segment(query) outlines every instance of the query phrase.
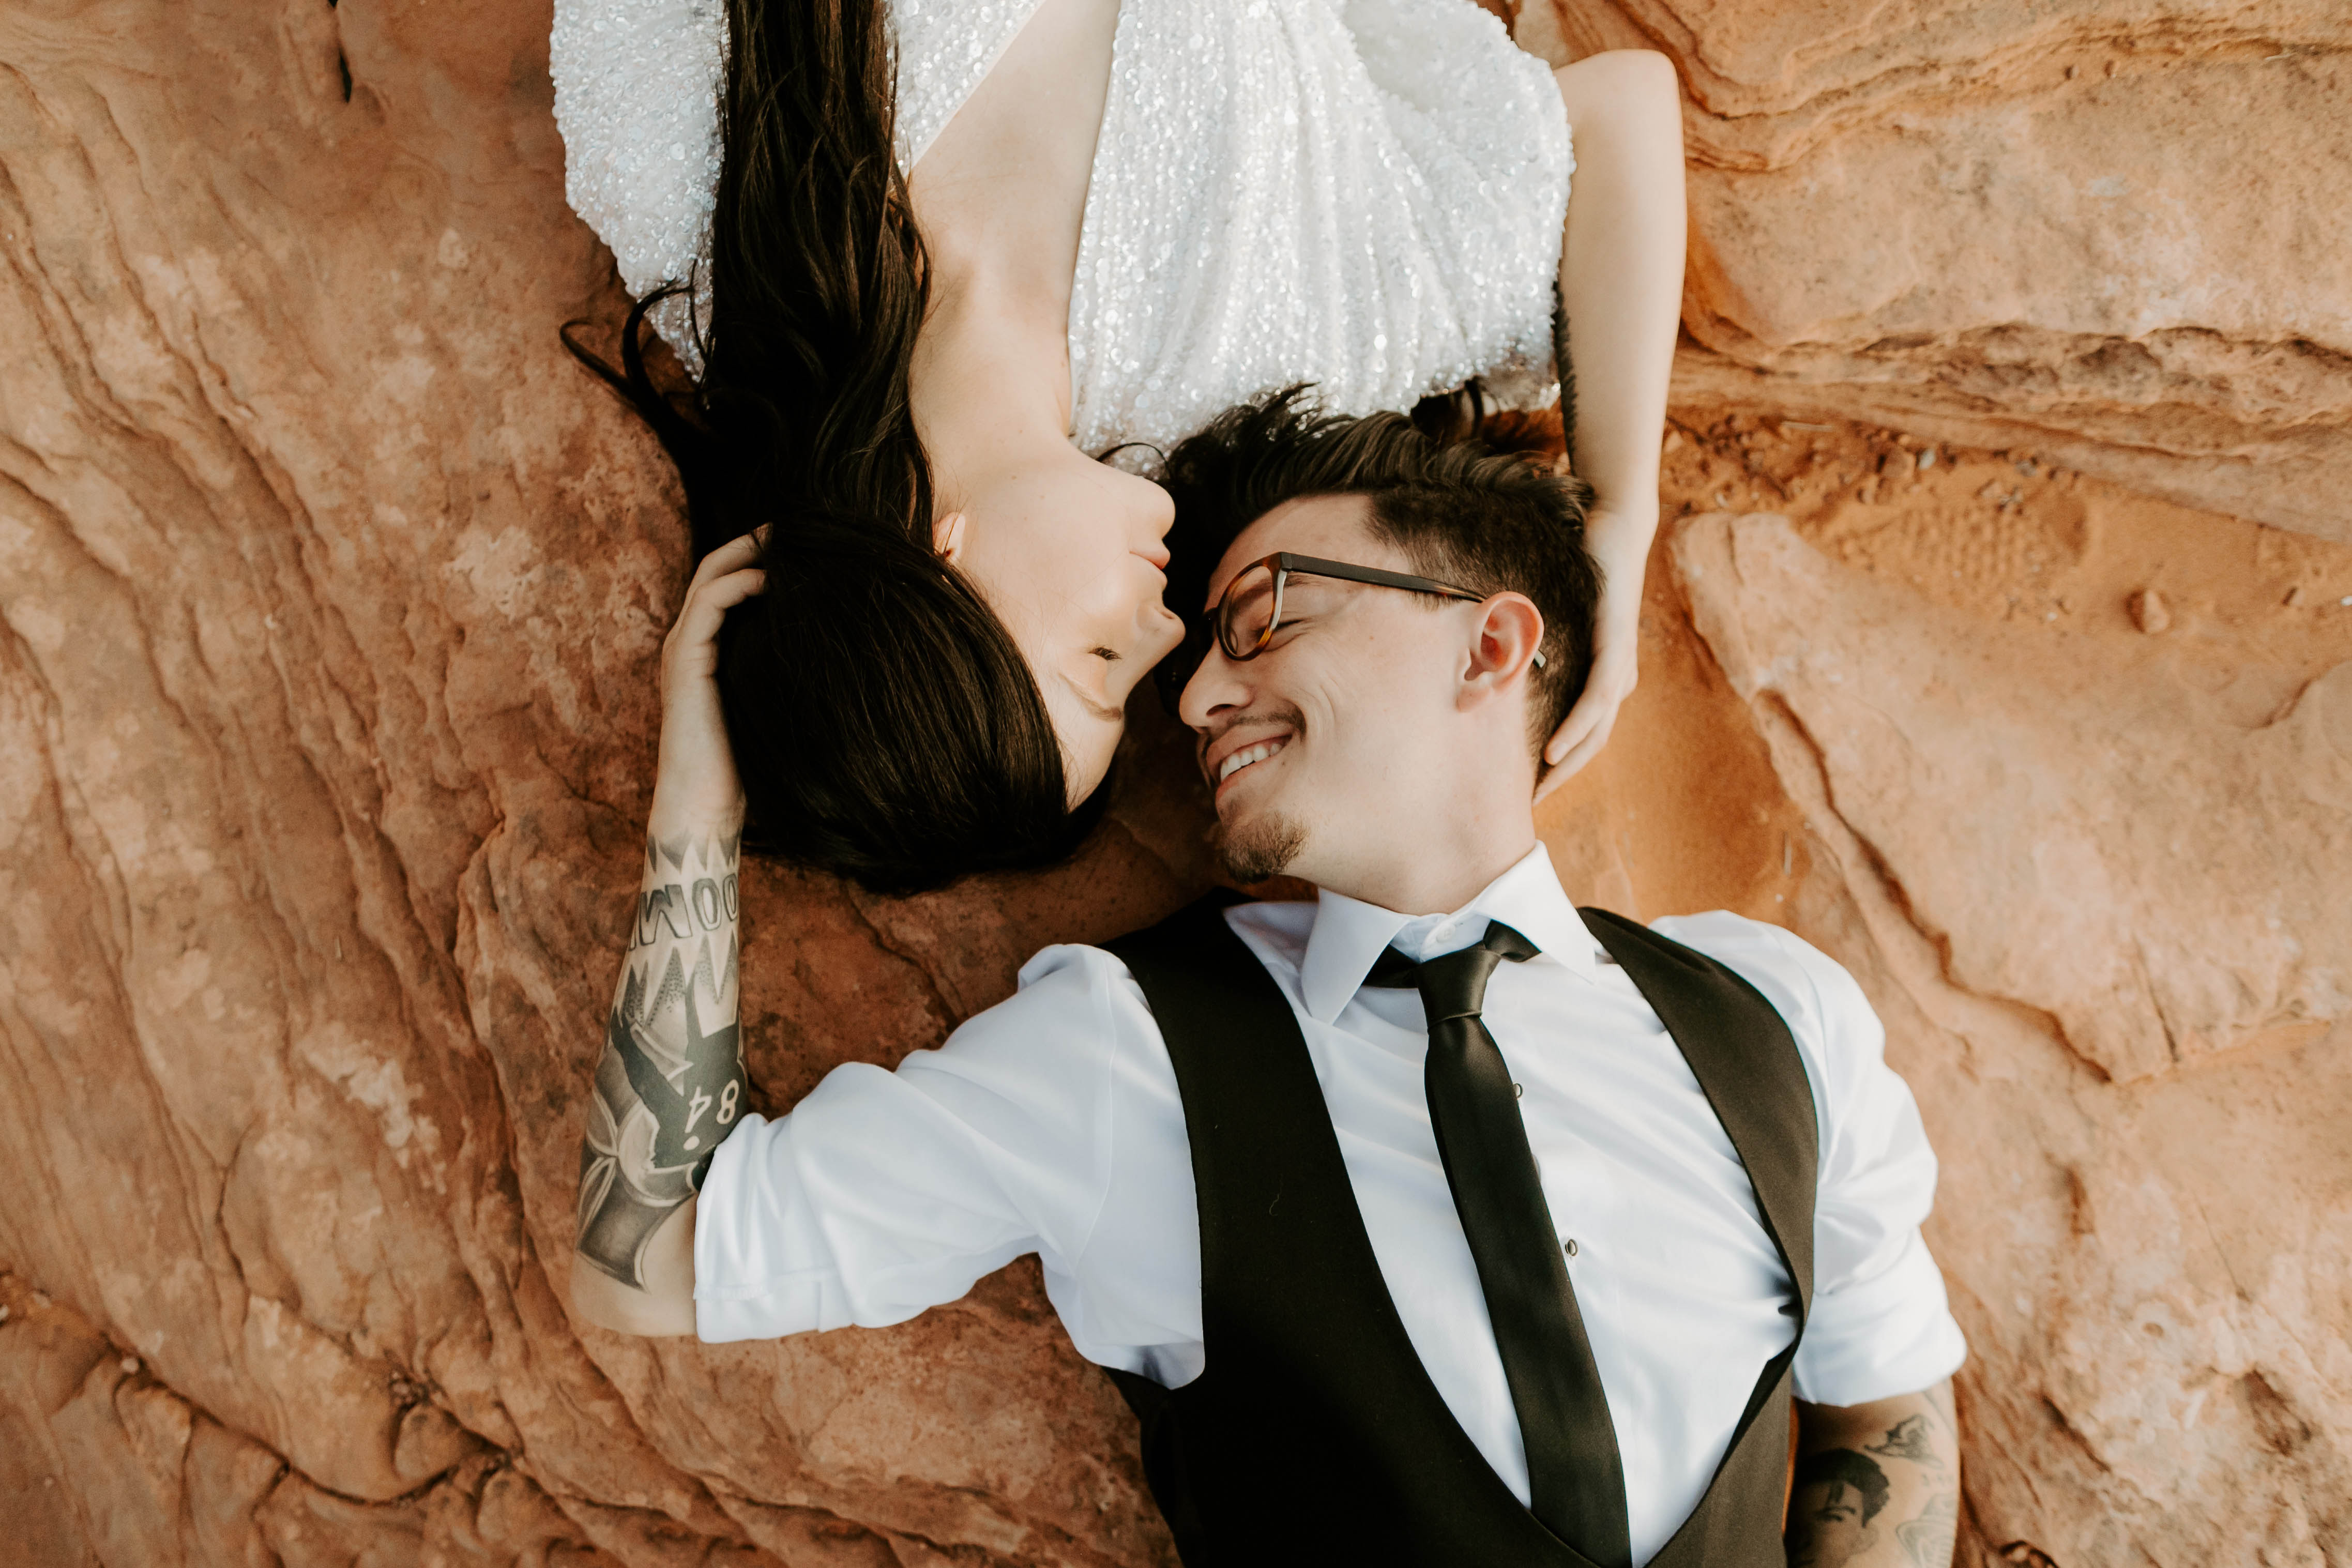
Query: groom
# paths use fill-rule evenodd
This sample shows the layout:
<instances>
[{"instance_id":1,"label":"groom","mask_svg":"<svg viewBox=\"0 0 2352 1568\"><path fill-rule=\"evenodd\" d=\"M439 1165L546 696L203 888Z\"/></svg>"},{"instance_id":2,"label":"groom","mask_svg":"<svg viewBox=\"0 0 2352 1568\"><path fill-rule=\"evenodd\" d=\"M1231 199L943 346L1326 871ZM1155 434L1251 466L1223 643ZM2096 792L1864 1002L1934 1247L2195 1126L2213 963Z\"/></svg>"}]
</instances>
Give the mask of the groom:
<instances>
[{"instance_id":1,"label":"groom","mask_svg":"<svg viewBox=\"0 0 2352 1568\"><path fill-rule=\"evenodd\" d=\"M1236 882L1291 874L1320 889L1316 903L1204 903L1108 947L1051 946L1023 969L1019 992L892 1071L845 1065L781 1120L736 1115L730 979L673 957L688 1046L667 1051L643 1008L616 1009L584 1164L575 1304L606 1325L728 1340L904 1321L1031 1249L1076 1347L1111 1371L1142 1419L1150 1479L1188 1563L1750 1564L1782 1563L1793 1398L1803 1475L1785 1547L1801 1563L1943 1566L1957 1518L1957 1437L1948 1381L1964 1351L1920 1235L1935 1161L1867 1004L1842 968L1779 929L1720 913L1643 925L1570 904L1533 831L1538 748L1582 684L1597 577L1573 538L1581 516L1574 487L1512 460L1434 446L1400 419L1321 420L1280 399L1229 416L1170 457L1197 631L1168 680L1215 793L1221 853ZM718 839L656 847L688 878L733 853ZM719 1137L698 1191L628 1152L667 1148L677 1170ZM649 940L688 935L705 900L658 908Z\"/></svg>"}]
</instances>

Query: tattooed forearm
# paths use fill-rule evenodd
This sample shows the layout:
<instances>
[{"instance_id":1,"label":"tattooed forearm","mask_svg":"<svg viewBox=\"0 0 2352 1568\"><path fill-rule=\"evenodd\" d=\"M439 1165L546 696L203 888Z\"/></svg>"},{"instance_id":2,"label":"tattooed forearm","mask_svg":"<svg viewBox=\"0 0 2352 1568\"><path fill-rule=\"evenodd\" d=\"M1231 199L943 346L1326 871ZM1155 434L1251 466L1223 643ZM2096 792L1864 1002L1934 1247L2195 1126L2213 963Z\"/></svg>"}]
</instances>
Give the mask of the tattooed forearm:
<instances>
[{"instance_id":1,"label":"tattooed forearm","mask_svg":"<svg viewBox=\"0 0 2352 1568\"><path fill-rule=\"evenodd\" d=\"M738 1124L745 1088L738 1025L739 836L681 836L648 841L644 879L635 910L628 951L606 1026L581 1155L577 1249L580 1258L624 1285L643 1290L646 1247L656 1230L698 1187L718 1144Z\"/></svg>"},{"instance_id":2,"label":"tattooed forearm","mask_svg":"<svg viewBox=\"0 0 2352 1568\"><path fill-rule=\"evenodd\" d=\"M1800 1406L1802 1438L1790 1508L1787 1545L1790 1568L1949 1568L1958 1524L1958 1448L1949 1382L1923 1393L1853 1407Z\"/></svg>"}]
</instances>

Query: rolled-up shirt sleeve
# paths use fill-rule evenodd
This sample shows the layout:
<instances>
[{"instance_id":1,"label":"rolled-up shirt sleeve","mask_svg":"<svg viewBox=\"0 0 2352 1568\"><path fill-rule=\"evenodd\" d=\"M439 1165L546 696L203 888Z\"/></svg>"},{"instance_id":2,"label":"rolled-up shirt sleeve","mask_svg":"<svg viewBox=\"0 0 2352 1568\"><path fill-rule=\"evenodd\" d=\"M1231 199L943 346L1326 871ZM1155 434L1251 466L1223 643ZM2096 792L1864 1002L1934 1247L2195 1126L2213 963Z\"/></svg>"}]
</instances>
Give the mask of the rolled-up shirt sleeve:
<instances>
[{"instance_id":1,"label":"rolled-up shirt sleeve","mask_svg":"<svg viewBox=\"0 0 2352 1568\"><path fill-rule=\"evenodd\" d=\"M1966 1343L1948 1307L1943 1278L1919 1230L1932 1207L1938 1167L1908 1086L1885 1062L1884 1028L1859 986L1840 964L1783 928L1717 912L1660 920L1655 927L1732 966L1754 984L1789 1024L1813 1088L1819 1132L1812 1301L1794 1365L1796 1396L1811 1403L1845 1406L1920 1391L1949 1375L1965 1361Z\"/></svg>"},{"instance_id":2,"label":"rolled-up shirt sleeve","mask_svg":"<svg viewBox=\"0 0 2352 1568\"><path fill-rule=\"evenodd\" d=\"M1796 1394L1807 1402L1845 1406L1917 1391L1945 1379L1966 1360L1965 1340L1948 1308L1945 1281L1919 1230L1933 1204L1937 1166L1909 1087L1884 1061L1884 1029L1858 985L1843 967L1796 936L1776 930L1773 936L1798 968L1811 994L1799 1040L1807 1044L1822 1100L1822 1127L1816 1212L1813 1301L1795 1364Z\"/></svg>"},{"instance_id":3,"label":"rolled-up shirt sleeve","mask_svg":"<svg viewBox=\"0 0 2352 1568\"><path fill-rule=\"evenodd\" d=\"M1108 1189L1115 1046L1109 1017L1115 988L1133 989L1122 966L1097 949L1045 948L1024 968L1017 995L966 1022L940 1050L915 1052L895 1071L854 1062L836 1069L788 1114L772 1120L751 1114L719 1148L700 1194L694 1242L698 1336L716 1342L898 1322L965 1294L979 1279L1030 1249L1041 1252L1051 1277L1084 1253Z\"/></svg>"}]
</instances>

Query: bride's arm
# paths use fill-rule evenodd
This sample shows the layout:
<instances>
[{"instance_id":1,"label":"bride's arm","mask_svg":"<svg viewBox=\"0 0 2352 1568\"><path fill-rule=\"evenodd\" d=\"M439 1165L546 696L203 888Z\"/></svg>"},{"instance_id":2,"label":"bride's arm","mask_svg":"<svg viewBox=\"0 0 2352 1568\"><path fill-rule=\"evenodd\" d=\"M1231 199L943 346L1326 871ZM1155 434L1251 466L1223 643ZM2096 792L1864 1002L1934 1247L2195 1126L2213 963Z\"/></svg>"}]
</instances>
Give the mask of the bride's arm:
<instances>
[{"instance_id":1,"label":"bride's arm","mask_svg":"<svg viewBox=\"0 0 2352 1568\"><path fill-rule=\"evenodd\" d=\"M1560 269L1560 294L1575 397L1570 445L1575 469L1596 491L1588 541L1608 577L1596 628L1596 664L1587 688L1545 750L1553 767L1538 789L1538 799L1582 766L1604 744L1620 705L1634 686L1643 576L1657 522L1660 446L1672 357L1678 329L1685 238L1685 209L1679 89L1673 67L1663 54L1628 50L1597 54L1555 73L1573 132L1575 159Z\"/></svg>"},{"instance_id":2,"label":"bride's arm","mask_svg":"<svg viewBox=\"0 0 2352 1568\"><path fill-rule=\"evenodd\" d=\"M715 679L715 636L726 611L762 587L762 574L749 567L757 549L748 537L712 552L701 564L663 650L663 724L656 781L635 921L595 1070L583 1142L571 1298L580 1316L604 1328L636 1334L682 1335L695 1333L693 1247L697 1188L717 1145L740 1124L745 1084L739 1035L737 859L744 805L721 722Z\"/></svg>"}]
</instances>

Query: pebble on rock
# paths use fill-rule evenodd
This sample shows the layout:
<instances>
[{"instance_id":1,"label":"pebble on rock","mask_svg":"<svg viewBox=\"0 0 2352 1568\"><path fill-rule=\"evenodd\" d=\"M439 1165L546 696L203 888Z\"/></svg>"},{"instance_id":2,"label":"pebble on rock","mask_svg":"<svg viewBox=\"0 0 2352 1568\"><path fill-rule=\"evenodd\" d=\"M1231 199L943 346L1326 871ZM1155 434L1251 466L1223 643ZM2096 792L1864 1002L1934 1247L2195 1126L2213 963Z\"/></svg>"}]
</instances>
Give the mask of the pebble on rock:
<instances>
[{"instance_id":1,"label":"pebble on rock","mask_svg":"<svg viewBox=\"0 0 2352 1568\"><path fill-rule=\"evenodd\" d=\"M2128 609L2134 622L2142 632L2153 635L2165 632L2171 625L2171 613L2162 595L2152 587L2136 591L2128 601Z\"/></svg>"}]
</instances>

